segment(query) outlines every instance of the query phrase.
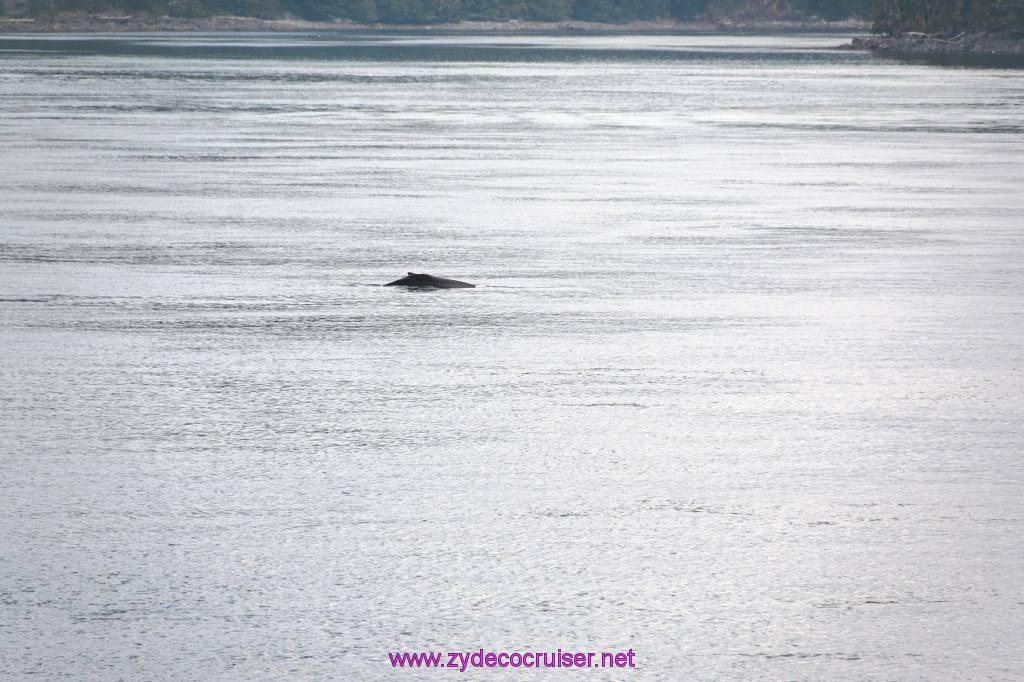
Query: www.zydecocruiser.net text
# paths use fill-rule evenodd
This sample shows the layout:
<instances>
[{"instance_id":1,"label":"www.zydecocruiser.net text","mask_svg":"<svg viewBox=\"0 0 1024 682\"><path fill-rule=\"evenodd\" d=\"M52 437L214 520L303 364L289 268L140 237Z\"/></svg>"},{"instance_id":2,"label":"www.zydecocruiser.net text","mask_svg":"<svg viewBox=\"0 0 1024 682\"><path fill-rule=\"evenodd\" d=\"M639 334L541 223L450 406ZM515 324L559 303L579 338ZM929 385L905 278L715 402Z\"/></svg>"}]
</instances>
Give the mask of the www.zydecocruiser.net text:
<instances>
[{"instance_id":1,"label":"www.zydecocruiser.net text","mask_svg":"<svg viewBox=\"0 0 1024 682\"><path fill-rule=\"evenodd\" d=\"M556 668L619 667L636 667L634 660L635 652L631 649L626 652L564 652L560 649L555 652L485 652L481 649L475 652L420 652L416 653L390 652L388 654L392 667L432 668L455 668L463 672L470 667Z\"/></svg>"}]
</instances>

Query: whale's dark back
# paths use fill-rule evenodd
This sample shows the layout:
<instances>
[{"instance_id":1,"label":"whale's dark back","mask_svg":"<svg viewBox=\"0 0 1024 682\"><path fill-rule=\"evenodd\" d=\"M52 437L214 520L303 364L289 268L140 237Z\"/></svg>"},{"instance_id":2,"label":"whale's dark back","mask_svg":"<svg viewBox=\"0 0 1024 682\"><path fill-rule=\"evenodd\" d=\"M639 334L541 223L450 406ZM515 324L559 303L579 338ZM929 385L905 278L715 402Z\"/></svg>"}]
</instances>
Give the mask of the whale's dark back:
<instances>
[{"instance_id":1,"label":"whale's dark back","mask_svg":"<svg viewBox=\"0 0 1024 682\"><path fill-rule=\"evenodd\" d=\"M474 284L463 282L456 280L436 277L428 274L421 274L409 272L407 276L395 281L387 283L385 286L431 287L438 288L475 288Z\"/></svg>"}]
</instances>

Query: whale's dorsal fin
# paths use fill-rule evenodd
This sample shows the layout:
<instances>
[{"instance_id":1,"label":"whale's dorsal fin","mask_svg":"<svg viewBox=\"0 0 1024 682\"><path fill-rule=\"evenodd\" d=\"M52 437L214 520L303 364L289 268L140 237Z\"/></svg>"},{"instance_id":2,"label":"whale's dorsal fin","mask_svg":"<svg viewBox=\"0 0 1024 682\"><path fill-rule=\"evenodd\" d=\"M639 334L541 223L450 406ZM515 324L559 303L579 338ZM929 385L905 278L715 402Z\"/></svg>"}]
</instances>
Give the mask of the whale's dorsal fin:
<instances>
[{"instance_id":1,"label":"whale's dorsal fin","mask_svg":"<svg viewBox=\"0 0 1024 682\"><path fill-rule=\"evenodd\" d=\"M446 289L451 288L474 288L475 285L468 283L450 279L437 277L427 274L408 272L406 277L396 281L387 283L386 286L397 285L415 287L430 287Z\"/></svg>"}]
</instances>

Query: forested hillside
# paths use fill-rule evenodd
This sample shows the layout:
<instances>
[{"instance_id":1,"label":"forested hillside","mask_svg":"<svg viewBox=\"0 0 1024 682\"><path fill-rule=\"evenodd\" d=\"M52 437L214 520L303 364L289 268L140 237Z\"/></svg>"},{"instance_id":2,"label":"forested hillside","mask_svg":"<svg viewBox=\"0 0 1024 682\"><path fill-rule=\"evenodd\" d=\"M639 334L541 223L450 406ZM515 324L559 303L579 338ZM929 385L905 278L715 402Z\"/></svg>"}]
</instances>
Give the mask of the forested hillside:
<instances>
[{"instance_id":1,"label":"forested hillside","mask_svg":"<svg viewBox=\"0 0 1024 682\"><path fill-rule=\"evenodd\" d=\"M950 36L965 32L1024 37L1024 0L0 0L0 13L10 16L56 15L65 12L84 12L113 15L139 15L185 17L206 17L224 15L270 19L292 17L315 21L349 20L359 22L394 24L427 24L448 22L517 20L546 22L577 21L619 24L637 21L677 20L754 25L775 21L799 22L816 18L831 21L850 19L871 19L875 33L890 34L917 32Z\"/></svg>"},{"instance_id":2,"label":"forested hillside","mask_svg":"<svg viewBox=\"0 0 1024 682\"><path fill-rule=\"evenodd\" d=\"M873 30L877 33L894 34L911 31L952 36L965 32L987 33L1017 37L1024 36L1024 0L871 0L871 17L873 21Z\"/></svg>"},{"instance_id":3,"label":"forested hillside","mask_svg":"<svg viewBox=\"0 0 1024 682\"><path fill-rule=\"evenodd\" d=\"M418 24L465 21L496 21L513 19L553 22L573 20L612 23L646 20L674 19L682 21L736 19L748 22L780 20L798 21L815 17L827 20L868 17L868 0L17 0L20 14L34 15L78 11L124 15L149 14L159 16L198 17L221 15L249 16L270 19L289 15L315 21L347 19L359 22L378 22L390 24ZM4 6L10 7L12 0L5 0Z\"/></svg>"}]
</instances>

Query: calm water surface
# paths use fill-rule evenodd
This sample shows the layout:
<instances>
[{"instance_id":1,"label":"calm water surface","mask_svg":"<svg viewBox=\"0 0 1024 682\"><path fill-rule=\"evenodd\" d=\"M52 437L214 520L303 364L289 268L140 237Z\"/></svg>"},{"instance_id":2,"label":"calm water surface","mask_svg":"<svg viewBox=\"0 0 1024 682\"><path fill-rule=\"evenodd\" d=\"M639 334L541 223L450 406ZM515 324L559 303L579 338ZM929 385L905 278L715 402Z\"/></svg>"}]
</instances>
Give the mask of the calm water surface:
<instances>
[{"instance_id":1,"label":"calm water surface","mask_svg":"<svg viewBox=\"0 0 1024 682\"><path fill-rule=\"evenodd\" d=\"M0 36L0 674L17 679L332 679L851 680L1014 680L1024 676L1019 646L1024 623L1024 230L1024 71L938 67L831 49L849 37L236 35ZM388 651L635 651L635 670L391 670ZM378 286L411 270L476 282L476 290L424 291Z\"/></svg>"}]
</instances>

